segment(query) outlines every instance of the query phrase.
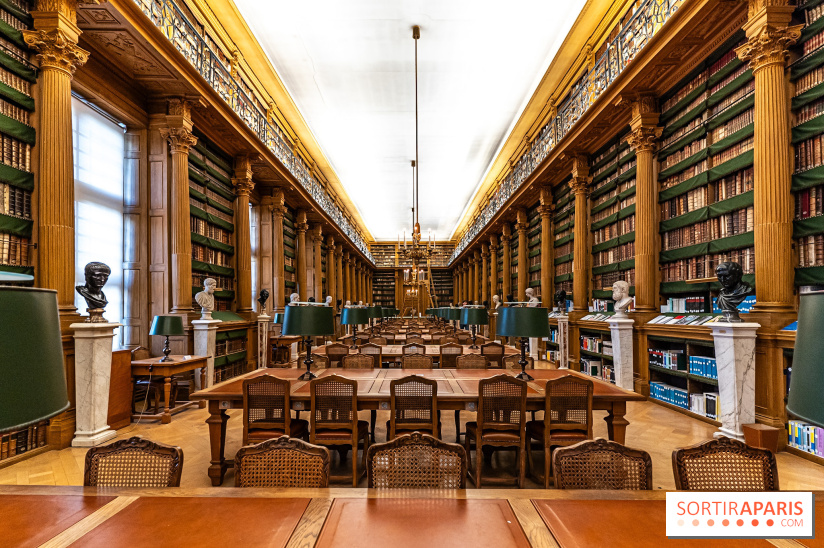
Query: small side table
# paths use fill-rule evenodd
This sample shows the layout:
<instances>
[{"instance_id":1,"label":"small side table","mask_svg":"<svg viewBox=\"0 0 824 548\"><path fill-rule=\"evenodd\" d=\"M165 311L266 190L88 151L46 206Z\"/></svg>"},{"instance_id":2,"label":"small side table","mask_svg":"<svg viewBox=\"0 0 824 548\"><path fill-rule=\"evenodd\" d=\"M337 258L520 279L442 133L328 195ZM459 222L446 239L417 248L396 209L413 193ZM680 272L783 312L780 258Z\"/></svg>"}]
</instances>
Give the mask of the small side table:
<instances>
[{"instance_id":1,"label":"small side table","mask_svg":"<svg viewBox=\"0 0 824 548\"><path fill-rule=\"evenodd\" d=\"M172 376L179 373L200 369L201 379L201 386L206 386L207 356L200 356L169 355L171 361L161 362L162 357L155 357L147 359L131 361L132 376L159 376L164 378L164 409L162 413L156 414L133 414L131 419L159 419L163 425L170 423L172 415L194 405L205 408L205 401L197 401L175 402L174 408L170 408L171 386Z\"/></svg>"}]
</instances>

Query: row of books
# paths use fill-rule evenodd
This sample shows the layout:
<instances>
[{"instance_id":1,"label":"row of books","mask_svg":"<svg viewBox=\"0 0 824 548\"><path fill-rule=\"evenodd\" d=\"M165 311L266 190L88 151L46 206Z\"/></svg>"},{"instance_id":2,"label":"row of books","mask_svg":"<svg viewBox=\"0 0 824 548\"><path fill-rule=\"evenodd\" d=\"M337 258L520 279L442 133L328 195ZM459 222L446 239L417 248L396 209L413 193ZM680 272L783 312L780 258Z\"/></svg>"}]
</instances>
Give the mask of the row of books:
<instances>
[{"instance_id":1,"label":"row of books","mask_svg":"<svg viewBox=\"0 0 824 548\"><path fill-rule=\"evenodd\" d=\"M718 165L734 158L754 148L754 137L750 137L727 148L715 155L711 157L712 165Z\"/></svg>"},{"instance_id":2,"label":"row of books","mask_svg":"<svg viewBox=\"0 0 824 548\"><path fill-rule=\"evenodd\" d=\"M662 349L648 348L648 356L649 364L656 366L673 370L682 370L686 369L685 354L685 350L673 349Z\"/></svg>"},{"instance_id":3,"label":"row of books","mask_svg":"<svg viewBox=\"0 0 824 548\"><path fill-rule=\"evenodd\" d=\"M809 38L804 42L802 47L803 55L807 55L812 52L816 50L824 44L824 31L822 31Z\"/></svg>"},{"instance_id":4,"label":"row of books","mask_svg":"<svg viewBox=\"0 0 824 548\"><path fill-rule=\"evenodd\" d=\"M717 420L720 414L719 397L717 392L706 392L704 393L694 393L690 394L690 411L699 415L705 416L712 420Z\"/></svg>"},{"instance_id":5,"label":"row of books","mask_svg":"<svg viewBox=\"0 0 824 548\"><path fill-rule=\"evenodd\" d=\"M820 134L803 141L795 145L795 172L803 171L817 167L824 163L824 154L821 153L824 148L824 137Z\"/></svg>"},{"instance_id":6,"label":"row of books","mask_svg":"<svg viewBox=\"0 0 824 548\"><path fill-rule=\"evenodd\" d=\"M689 356L689 373L713 379L718 379L717 364L716 359L711 357L697 356Z\"/></svg>"},{"instance_id":7,"label":"row of books","mask_svg":"<svg viewBox=\"0 0 824 548\"><path fill-rule=\"evenodd\" d=\"M29 265L29 249L31 244L29 239L6 233L0 233L0 264L27 266Z\"/></svg>"},{"instance_id":8,"label":"row of books","mask_svg":"<svg viewBox=\"0 0 824 548\"><path fill-rule=\"evenodd\" d=\"M602 337L597 337L581 335L580 338L581 349L592 352L601 353L603 349L604 345L604 341Z\"/></svg>"},{"instance_id":9,"label":"row of books","mask_svg":"<svg viewBox=\"0 0 824 548\"><path fill-rule=\"evenodd\" d=\"M635 269L633 268L623 271L619 271L593 275L593 288L611 288L614 283L622 280L627 282L629 286L635 286Z\"/></svg>"},{"instance_id":10,"label":"row of books","mask_svg":"<svg viewBox=\"0 0 824 548\"><path fill-rule=\"evenodd\" d=\"M46 435L48 426L46 422L42 422L21 430L0 436L0 461L46 445L47 441Z\"/></svg>"},{"instance_id":11,"label":"row of books","mask_svg":"<svg viewBox=\"0 0 824 548\"><path fill-rule=\"evenodd\" d=\"M788 445L801 450L815 455L824 458L824 429L801 420L789 420L787 424L788 434Z\"/></svg>"},{"instance_id":12,"label":"row of books","mask_svg":"<svg viewBox=\"0 0 824 548\"><path fill-rule=\"evenodd\" d=\"M593 253L593 261L592 265L595 267L614 263L634 258L635 254L635 242L633 241L609 249L604 251Z\"/></svg>"},{"instance_id":13,"label":"row of books","mask_svg":"<svg viewBox=\"0 0 824 548\"><path fill-rule=\"evenodd\" d=\"M743 100L754 92L755 88L755 82L753 78L749 82L733 92L709 110L709 116L710 118L715 116L729 108L735 104Z\"/></svg>"},{"instance_id":14,"label":"row of books","mask_svg":"<svg viewBox=\"0 0 824 548\"><path fill-rule=\"evenodd\" d=\"M754 123L754 108L751 108L740 114L711 131L710 134L711 142L715 143L753 123ZM742 69L748 68L745 65Z\"/></svg>"},{"instance_id":15,"label":"row of books","mask_svg":"<svg viewBox=\"0 0 824 548\"><path fill-rule=\"evenodd\" d=\"M649 321L648 324L689 325L702 325L721 321L722 317L720 316L694 315L680 315L676 316L660 315Z\"/></svg>"},{"instance_id":16,"label":"row of books","mask_svg":"<svg viewBox=\"0 0 824 548\"><path fill-rule=\"evenodd\" d=\"M662 282L671 282L715 276L715 268L719 263L729 261L738 262L742 267L744 274L754 274L754 247L749 247L725 252L684 259L661 264L659 268L662 274Z\"/></svg>"},{"instance_id":17,"label":"row of books","mask_svg":"<svg viewBox=\"0 0 824 548\"><path fill-rule=\"evenodd\" d=\"M225 267L232 267L231 259L231 255L221 251L209 248L200 244L192 243L192 258L195 260Z\"/></svg>"},{"instance_id":18,"label":"row of books","mask_svg":"<svg viewBox=\"0 0 824 548\"><path fill-rule=\"evenodd\" d=\"M795 207L796 219L802 219L824 215L824 206L822 198L824 194L824 186L817 186L811 188L803 189L795 194Z\"/></svg>"},{"instance_id":19,"label":"row of books","mask_svg":"<svg viewBox=\"0 0 824 548\"><path fill-rule=\"evenodd\" d=\"M806 105L795 112L795 124L796 126L808 121L821 115L824 111L824 99L820 99Z\"/></svg>"},{"instance_id":20,"label":"row of books","mask_svg":"<svg viewBox=\"0 0 824 548\"><path fill-rule=\"evenodd\" d=\"M709 307L709 303L706 297L702 296L690 296L692 297L674 298L668 298L666 304L660 306L661 313L698 313L707 312Z\"/></svg>"},{"instance_id":21,"label":"row of books","mask_svg":"<svg viewBox=\"0 0 824 548\"><path fill-rule=\"evenodd\" d=\"M630 233L635 231L635 215L633 214L608 225L593 232L593 243L596 244L611 240L621 235Z\"/></svg>"},{"instance_id":22,"label":"row of books","mask_svg":"<svg viewBox=\"0 0 824 548\"><path fill-rule=\"evenodd\" d=\"M824 235L818 234L802 237L797 240L799 253L799 267L824 266Z\"/></svg>"},{"instance_id":23,"label":"row of books","mask_svg":"<svg viewBox=\"0 0 824 548\"><path fill-rule=\"evenodd\" d=\"M190 227L192 232L202 235L222 243L229 245L233 245L231 233L218 226L213 225L202 219L192 216L190 218Z\"/></svg>"},{"instance_id":24,"label":"row of books","mask_svg":"<svg viewBox=\"0 0 824 548\"><path fill-rule=\"evenodd\" d=\"M663 170L668 168L705 149L707 145L706 135L688 144L682 148L670 154L660 162L660 169Z\"/></svg>"},{"instance_id":25,"label":"row of books","mask_svg":"<svg viewBox=\"0 0 824 548\"><path fill-rule=\"evenodd\" d=\"M31 192L18 188L5 183L0 183L0 213L7 215L21 217L31 219Z\"/></svg>"},{"instance_id":26,"label":"row of books","mask_svg":"<svg viewBox=\"0 0 824 548\"><path fill-rule=\"evenodd\" d=\"M193 282L193 286L196 287L202 288L206 278L211 278L215 280L217 285L215 289L221 291L225 290L230 291L234 290L234 279L230 277L201 272L193 271L192 276Z\"/></svg>"}]
</instances>

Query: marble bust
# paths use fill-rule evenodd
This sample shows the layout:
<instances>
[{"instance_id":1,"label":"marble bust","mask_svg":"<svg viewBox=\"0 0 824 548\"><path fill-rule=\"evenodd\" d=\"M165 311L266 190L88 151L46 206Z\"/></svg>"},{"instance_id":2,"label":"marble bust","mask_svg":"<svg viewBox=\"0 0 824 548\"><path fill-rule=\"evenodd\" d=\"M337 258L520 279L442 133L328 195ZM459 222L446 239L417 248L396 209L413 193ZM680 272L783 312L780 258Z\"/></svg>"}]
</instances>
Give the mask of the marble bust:
<instances>
[{"instance_id":1,"label":"marble bust","mask_svg":"<svg viewBox=\"0 0 824 548\"><path fill-rule=\"evenodd\" d=\"M103 323L107 321L102 317L103 309L107 306L108 302L102 290L103 286L106 284L111 273L110 267L101 262L91 262L85 265L84 270L85 284L76 286L76 291L86 300L87 306L87 310L90 315L86 322L93 323Z\"/></svg>"},{"instance_id":2,"label":"marble bust","mask_svg":"<svg viewBox=\"0 0 824 548\"><path fill-rule=\"evenodd\" d=\"M629 295L629 286L627 282L620 279L613 284L613 293L612 297L614 302L615 317L627 317L627 310L632 302L632 299Z\"/></svg>"},{"instance_id":3,"label":"marble bust","mask_svg":"<svg viewBox=\"0 0 824 548\"><path fill-rule=\"evenodd\" d=\"M492 307L495 311L496 310L501 307L500 297L497 295L493 295L492 300Z\"/></svg>"},{"instance_id":4,"label":"marble bust","mask_svg":"<svg viewBox=\"0 0 824 548\"><path fill-rule=\"evenodd\" d=\"M528 302L527 307L538 307L540 303L539 299L534 296L534 288L527 288L525 292L526 297Z\"/></svg>"},{"instance_id":5,"label":"marble bust","mask_svg":"<svg viewBox=\"0 0 824 548\"><path fill-rule=\"evenodd\" d=\"M205 320L212 319L211 313L214 309L214 293L216 286L216 280L212 278L206 278L204 281L204 290L196 294L195 297L196 302L201 306L201 320Z\"/></svg>"},{"instance_id":6,"label":"marble bust","mask_svg":"<svg viewBox=\"0 0 824 548\"><path fill-rule=\"evenodd\" d=\"M266 289L262 289L259 294L259 298L257 300L260 304L262 314L265 313L266 307L266 303L270 295L269 291Z\"/></svg>"},{"instance_id":7,"label":"marble bust","mask_svg":"<svg viewBox=\"0 0 824 548\"><path fill-rule=\"evenodd\" d=\"M716 268L716 276L722 287L717 302L717 306L722 312L724 321L734 323L742 322L737 307L746 297L752 291L752 287L747 283L742 281L743 274L743 270L740 264L736 262L721 262Z\"/></svg>"},{"instance_id":8,"label":"marble bust","mask_svg":"<svg viewBox=\"0 0 824 548\"><path fill-rule=\"evenodd\" d=\"M555 292L554 297L554 302L559 312L566 313L567 299L567 294L565 290L561 289Z\"/></svg>"}]
</instances>

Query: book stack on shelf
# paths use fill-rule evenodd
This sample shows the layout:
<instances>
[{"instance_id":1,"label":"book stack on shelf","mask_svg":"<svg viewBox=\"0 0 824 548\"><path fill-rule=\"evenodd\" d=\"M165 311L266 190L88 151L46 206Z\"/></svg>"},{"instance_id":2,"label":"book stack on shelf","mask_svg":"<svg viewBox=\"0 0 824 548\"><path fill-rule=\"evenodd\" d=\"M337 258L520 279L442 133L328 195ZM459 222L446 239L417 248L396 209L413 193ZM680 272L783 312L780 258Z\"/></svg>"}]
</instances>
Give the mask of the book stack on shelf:
<instances>
[{"instance_id":1,"label":"book stack on shelf","mask_svg":"<svg viewBox=\"0 0 824 548\"><path fill-rule=\"evenodd\" d=\"M541 232L540 201L527 210L527 216L529 228L527 233L529 266L528 286L534 289L536 297L541 299Z\"/></svg>"},{"instance_id":2,"label":"book stack on shelf","mask_svg":"<svg viewBox=\"0 0 824 548\"><path fill-rule=\"evenodd\" d=\"M717 391L718 381L711 375L714 370L715 359L713 343L709 340L682 339L670 337L657 337L649 336L648 358L650 378L650 398L660 401L713 420L717 420Z\"/></svg>"},{"instance_id":3,"label":"book stack on shelf","mask_svg":"<svg viewBox=\"0 0 824 548\"><path fill-rule=\"evenodd\" d=\"M36 138L35 130L30 124L30 118L35 109L31 86L36 83L37 69L31 64L29 50L22 37L21 31L32 29L32 19L28 11L28 2L18 1L0 2L0 15L4 24L0 24L0 85L3 89L0 99L0 200L0 271L28 274L34 275L31 259L33 221L31 204L34 187L34 177L32 173L31 154Z\"/></svg>"},{"instance_id":4,"label":"book stack on shelf","mask_svg":"<svg viewBox=\"0 0 824 548\"><path fill-rule=\"evenodd\" d=\"M28 426L27 428L9 433L0 436L0 462L47 445L47 437L48 421L43 421L36 424Z\"/></svg>"},{"instance_id":5,"label":"book stack on shelf","mask_svg":"<svg viewBox=\"0 0 824 548\"><path fill-rule=\"evenodd\" d=\"M790 73L795 89L792 105L793 118L792 141L795 148L795 171L793 175L791 188L795 198L795 216L793 234L798 252L798 259L795 283L800 286L824 284L824 210L821 197L824 186L824 160L822 136L824 132L824 102L821 98L824 85L824 21L822 15L822 4L818 2L799 2L797 18L805 20L805 27L795 47L801 57L792 64Z\"/></svg>"},{"instance_id":6,"label":"book stack on shelf","mask_svg":"<svg viewBox=\"0 0 824 548\"><path fill-rule=\"evenodd\" d=\"M741 263L748 283L754 283L753 184L754 79L751 70L736 56L734 48L744 42L743 32L739 32L713 54L687 78L663 96L661 120L664 127L659 155L659 197L661 216L660 228L662 245L660 256L662 279L661 293L665 295L708 293L710 283L688 284L684 281L712 277L717 263L733 260Z\"/></svg>"},{"instance_id":7,"label":"book stack on shelf","mask_svg":"<svg viewBox=\"0 0 824 548\"><path fill-rule=\"evenodd\" d=\"M242 374L246 372L247 364L247 329L236 329L227 331L219 331L216 335L214 370L214 383L218 383Z\"/></svg>"},{"instance_id":8,"label":"book stack on shelf","mask_svg":"<svg viewBox=\"0 0 824 548\"><path fill-rule=\"evenodd\" d=\"M636 162L635 154L626 141L627 131L595 154L590 171L593 177L590 198L590 216L593 235L592 258L592 296L598 298L609 298L612 294L610 288L616 281L625 280L630 286L630 294L634 293L635 239L635 184Z\"/></svg>"},{"instance_id":9,"label":"book stack on shelf","mask_svg":"<svg viewBox=\"0 0 824 548\"><path fill-rule=\"evenodd\" d=\"M199 141L189 151L189 178L190 224L192 247L192 296L203 290L202 281L209 277L219 280L214 296L216 312L231 310L234 299L234 287L233 206L234 194L231 183L232 160L204 136L196 133ZM227 279L233 282L225 283Z\"/></svg>"},{"instance_id":10,"label":"book stack on shelf","mask_svg":"<svg viewBox=\"0 0 824 548\"><path fill-rule=\"evenodd\" d=\"M572 298L572 290L573 284L572 280L574 225L574 214L575 198L568 184L569 178L556 187L553 193L553 197L555 201L555 211L553 215L554 237L554 262L555 266L554 281L555 291L565 290L570 301Z\"/></svg>"},{"instance_id":11,"label":"book stack on shelf","mask_svg":"<svg viewBox=\"0 0 824 548\"><path fill-rule=\"evenodd\" d=\"M788 445L805 452L824 458L824 429L800 420L789 420L787 425L788 433Z\"/></svg>"},{"instance_id":12,"label":"book stack on shelf","mask_svg":"<svg viewBox=\"0 0 824 548\"><path fill-rule=\"evenodd\" d=\"M286 204L283 218L284 270L284 274L287 302L290 293L297 291L297 280L296 273L297 261L296 256L297 250L295 221L296 223L296 211Z\"/></svg>"}]
</instances>

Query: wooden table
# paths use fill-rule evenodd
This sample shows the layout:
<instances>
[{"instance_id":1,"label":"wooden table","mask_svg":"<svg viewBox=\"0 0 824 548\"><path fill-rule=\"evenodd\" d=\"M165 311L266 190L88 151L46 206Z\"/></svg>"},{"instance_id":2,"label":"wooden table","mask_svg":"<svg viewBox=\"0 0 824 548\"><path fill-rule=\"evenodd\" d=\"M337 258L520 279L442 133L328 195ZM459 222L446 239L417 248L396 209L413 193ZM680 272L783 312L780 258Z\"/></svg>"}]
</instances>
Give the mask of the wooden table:
<instances>
[{"instance_id":1,"label":"wooden table","mask_svg":"<svg viewBox=\"0 0 824 548\"><path fill-rule=\"evenodd\" d=\"M359 410L390 410L390 380L414 374L438 380L438 409L475 411L478 400L478 380L500 374L516 375L517 371L494 369L481 370L435 369L431 370L391 369L327 369L320 372L319 376L335 374L358 381L358 398ZM211 458L208 474L214 486L221 485L226 471L234 463L224 458L226 427L229 417L227 409L243 407L242 388L243 381L266 373L292 381L291 400L293 410L308 410L310 403L309 382L296 380L304 371L300 369L261 369L234 378L195 393L190 397L208 401L210 416L206 421L209 426ZM609 438L625 444L626 427L629 423L625 418L626 402L645 400L643 396L597 379L593 379L594 386L593 409L609 411L606 419ZM527 406L528 410L542 410L546 404L544 388L547 380L567 374L587 377L580 373L568 370L529 370L537 380L528 383Z\"/></svg>"},{"instance_id":2,"label":"wooden table","mask_svg":"<svg viewBox=\"0 0 824 548\"><path fill-rule=\"evenodd\" d=\"M101 489L82 487L26 486L0 486L0 536L3 546L66 546L76 543L83 546L197 546L201 548L233 546L360 546L427 547L446 546L505 547L509 546L564 547L741 546L818 547L824 545L824 493L816 493L816 540L688 540L666 539L663 528L665 491L464 490L448 491L405 490L385 491L345 488L317 489L183 489Z\"/></svg>"},{"instance_id":3,"label":"wooden table","mask_svg":"<svg viewBox=\"0 0 824 548\"><path fill-rule=\"evenodd\" d=\"M171 423L172 414L177 413L193 405L198 405L202 408L206 406L202 402L192 401L176 402L173 408L169 407L171 395L171 383L173 375L195 370L199 368L201 372L201 386L206 386L207 357L201 356L170 355L171 361L161 362L162 357L131 361L132 376L164 376L164 409L162 413L156 414L133 414L132 419L160 419L163 424Z\"/></svg>"},{"instance_id":4,"label":"wooden table","mask_svg":"<svg viewBox=\"0 0 824 548\"><path fill-rule=\"evenodd\" d=\"M269 341L271 353L270 357L272 366L279 365L289 365L291 361L291 345L295 343L299 343L304 339L300 336L296 335L269 335ZM284 360L283 354L285 354L285 358Z\"/></svg>"}]
</instances>

